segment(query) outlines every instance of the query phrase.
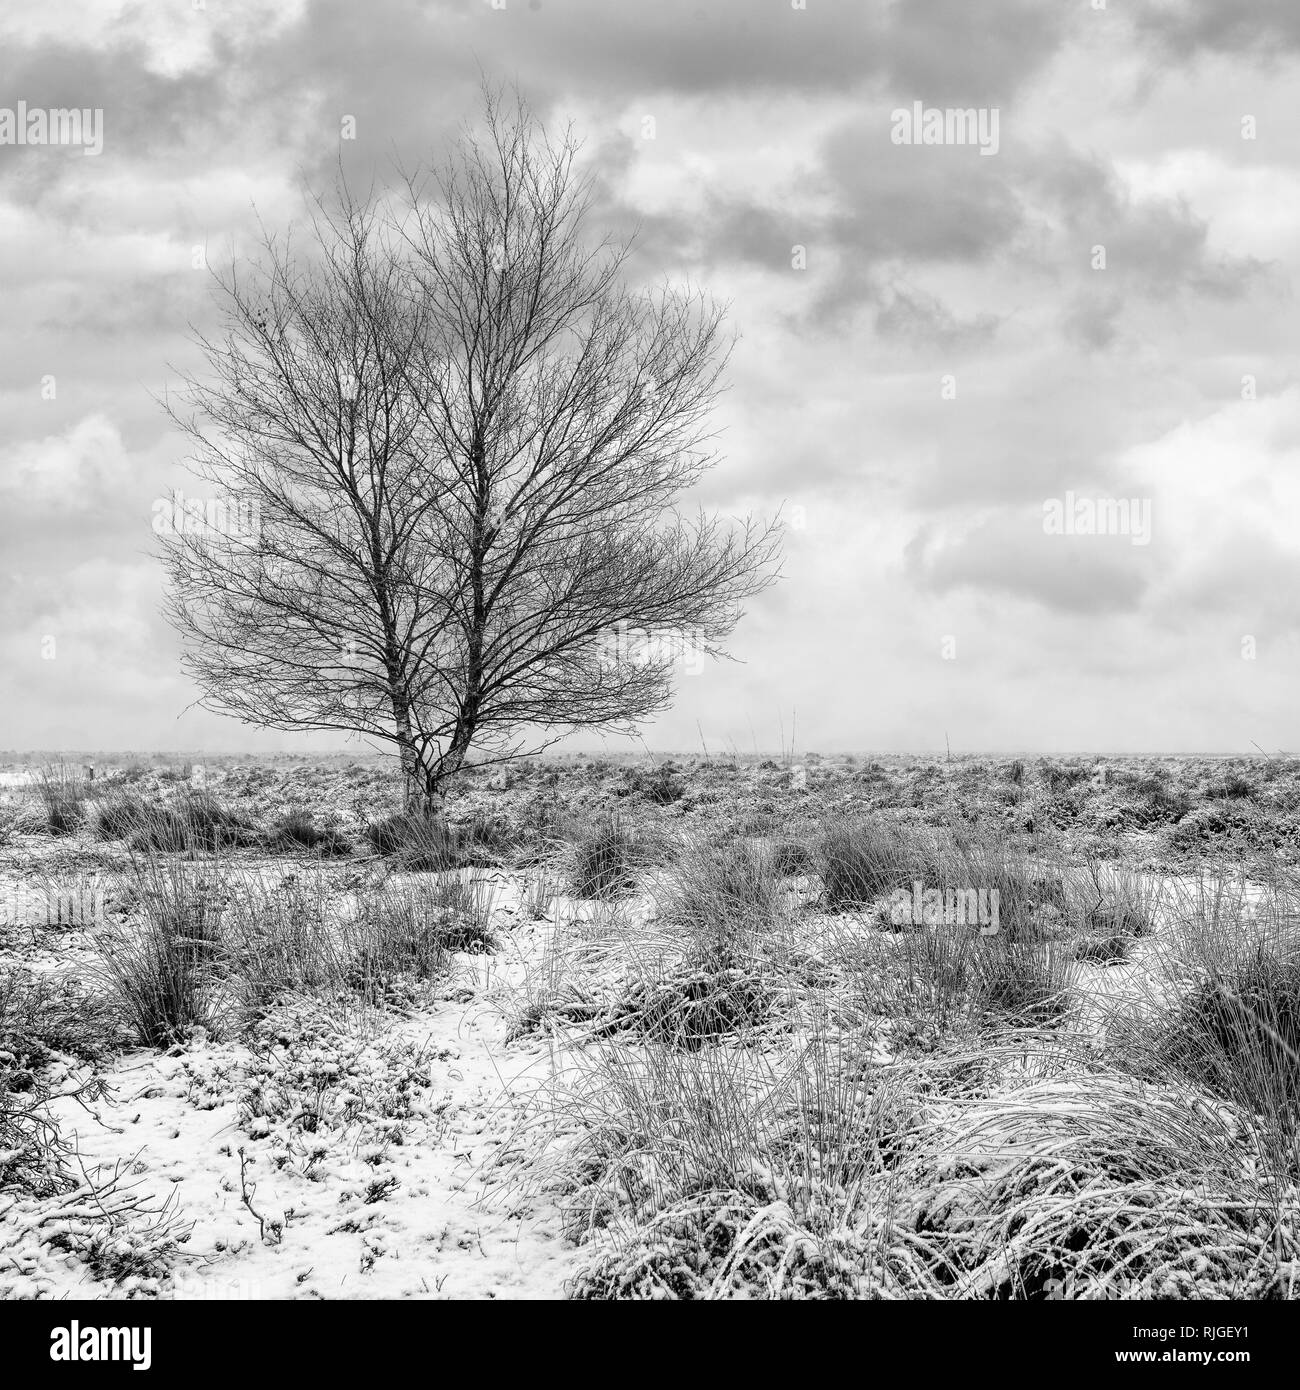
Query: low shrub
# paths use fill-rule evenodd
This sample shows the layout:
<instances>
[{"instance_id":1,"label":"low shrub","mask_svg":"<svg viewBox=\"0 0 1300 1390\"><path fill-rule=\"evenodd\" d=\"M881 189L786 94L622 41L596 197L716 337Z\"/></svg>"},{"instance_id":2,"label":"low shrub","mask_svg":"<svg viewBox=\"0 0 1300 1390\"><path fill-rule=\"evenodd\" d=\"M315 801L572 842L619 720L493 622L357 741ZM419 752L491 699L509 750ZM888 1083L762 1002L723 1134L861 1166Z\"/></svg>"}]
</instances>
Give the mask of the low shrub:
<instances>
[{"instance_id":1,"label":"low shrub","mask_svg":"<svg viewBox=\"0 0 1300 1390\"><path fill-rule=\"evenodd\" d=\"M57 1052L87 1062L98 1062L111 1053L116 1043L115 1017L105 1002L87 990L83 981L66 975L54 976L13 969L0 972L0 1054L8 1054L8 1066L14 1071L44 1066Z\"/></svg>"}]
</instances>

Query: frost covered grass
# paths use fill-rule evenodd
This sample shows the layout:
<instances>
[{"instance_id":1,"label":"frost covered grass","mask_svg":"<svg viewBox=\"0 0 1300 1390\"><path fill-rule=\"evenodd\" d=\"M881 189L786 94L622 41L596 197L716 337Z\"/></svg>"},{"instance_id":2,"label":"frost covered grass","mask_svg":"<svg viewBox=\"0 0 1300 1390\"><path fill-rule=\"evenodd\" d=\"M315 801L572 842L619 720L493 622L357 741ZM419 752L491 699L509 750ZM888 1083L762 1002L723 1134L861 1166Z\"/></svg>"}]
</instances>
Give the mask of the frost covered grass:
<instances>
[{"instance_id":1,"label":"frost covered grass","mask_svg":"<svg viewBox=\"0 0 1300 1390\"><path fill-rule=\"evenodd\" d=\"M579 1136L566 1153L570 1229L590 1251L570 1290L583 1298L1248 1298L1292 1296L1297 1253L1295 1178L1260 1169L1258 1137L1190 1087L1153 1091L1127 1073L1066 1052L1036 1051L1030 1037L977 1053L956 1049L901 1065L875 1061L841 1036L826 1033L779 1059L742 1050L685 1053L673 1048L611 1048L577 1066L565 1109Z\"/></svg>"},{"instance_id":2,"label":"frost covered grass","mask_svg":"<svg viewBox=\"0 0 1300 1390\"><path fill-rule=\"evenodd\" d=\"M851 912L816 917L789 900L776 912L758 856L689 846L640 926L628 911L593 952L590 932L553 944L551 1029L569 1040L536 1121L551 1135L554 1180L566 1195L566 1230L588 1253L569 1290L576 1298L1246 1298L1294 1296L1297 1253L1297 964L1286 898L1254 906L1210 880L1157 891L1137 877L1088 866L1068 871L962 845L959 862L1004 885L1016 930L986 937L976 927L891 931L857 891ZM1104 920L1126 941L1125 989L1095 991L1081 974L1079 945Z\"/></svg>"}]
</instances>

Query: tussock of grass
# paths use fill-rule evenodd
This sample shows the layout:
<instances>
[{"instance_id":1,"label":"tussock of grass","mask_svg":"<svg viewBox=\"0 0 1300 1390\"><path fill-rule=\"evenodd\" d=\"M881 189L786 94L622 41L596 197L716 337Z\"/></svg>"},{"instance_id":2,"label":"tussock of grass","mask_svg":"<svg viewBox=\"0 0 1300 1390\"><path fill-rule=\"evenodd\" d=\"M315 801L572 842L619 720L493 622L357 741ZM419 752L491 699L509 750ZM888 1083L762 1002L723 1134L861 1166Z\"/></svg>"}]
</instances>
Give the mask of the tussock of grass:
<instances>
[{"instance_id":1,"label":"tussock of grass","mask_svg":"<svg viewBox=\"0 0 1300 1390\"><path fill-rule=\"evenodd\" d=\"M666 806L681 800L686 794L686 785L677 774L678 770L672 763L666 762L650 769L633 768L624 770L624 784L618 790L619 795L636 794L655 805Z\"/></svg>"},{"instance_id":2,"label":"tussock of grass","mask_svg":"<svg viewBox=\"0 0 1300 1390\"><path fill-rule=\"evenodd\" d=\"M414 813L402 813L371 821L366 828L367 837L374 851L382 855L398 857L404 867L413 871L439 872L456 867L459 862L458 837L443 820Z\"/></svg>"},{"instance_id":3,"label":"tussock of grass","mask_svg":"<svg viewBox=\"0 0 1300 1390\"><path fill-rule=\"evenodd\" d=\"M518 838L507 816L479 813L454 828L458 851L458 863L465 867L493 867L507 859L517 846Z\"/></svg>"},{"instance_id":4,"label":"tussock of grass","mask_svg":"<svg viewBox=\"0 0 1300 1390\"><path fill-rule=\"evenodd\" d=\"M255 847L261 842L261 833L253 819L241 811L225 805L208 791L181 787L171 805L147 806L134 797L124 797L109 809L107 827L115 833L119 830L127 835L130 849L137 854L147 856L161 853L212 852L239 847Z\"/></svg>"},{"instance_id":5,"label":"tussock of grass","mask_svg":"<svg viewBox=\"0 0 1300 1390\"><path fill-rule=\"evenodd\" d=\"M756 844L736 839L719 845L694 839L685 845L674 862L663 871L653 888L660 917L686 930L701 957L725 968L735 963L738 955L751 953L755 937L782 925L790 916L787 890L770 859Z\"/></svg>"},{"instance_id":6,"label":"tussock of grass","mask_svg":"<svg viewBox=\"0 0 1300 1390\"><path fill-rule=\"evenodd\" d=\"M278 819L268 832L267 839L269 848L282 851L299 848L317 851L323 857L347 856L352 850L351 842L335 828L318 826L310 810L300 807L292 808Z\"/></svg>"},{"instance_id":7,"label":"tussock of grass","mask_svg":"<svg viewBox=\"0 0 1300 1390\"><path fill-rule=\"evenodd\" d=\"M223 803L210 792L184 788L176 800L175 809L184 822L191 845L209 850L237 847L256 847L260 840L260 831L255 821L244 813Z\"/></svg>"},{"instance_id":8,"label":"tussock of grass","mask_svg":"<svg viewBox=\"0 0 1300 1390\"><path fill-rule=\"evenodd\" d=\"M1285 954L1260 942L1248 954L1227 966L1209 971L1181 1001L1168 1022L1162 1049L1163 1058L1218 1093L1261 1112L1294 1124L1300 1117L1300 958L1293 948Z\"/></svg>"},{"instance_id":9,"label":"tussock of grass","mask_svg":"<svg viewBox=\"0 0 1300 1390\"><path fill-rule=\"evenodd\" d=\"M1166 936L1155 938L1154 975L1148 986L1149 1007L1129 1029L1119 1029L1121 1040L1141 1048L1155 1062L1264 1117L1274 1131L1295 1146L1300 1125L1300 938L1291 904L1286 897L1269 896L1248 916L1240 898L1221 888L1212 899L1201 893L1199 906Z\"/></svg>"},{"instance_id":10,"label":"tussock of grass","mask_svg":"<svg viewBox=\"0 0 1300 1390\"><path fill-rule=\"evenodd\" d=\"M824 830L814 846L828 907L834 909L865 905L898 889L910 889L915 880L930 885L939 883L940 853L931 834L884 819L861 821L852 825L832 827Z\"/></svg>"},{"instance_id":11,"label":"tussock of grass","mask_svg":"<svg viewBox=\"0 0 1300 1390\"><path fill-rule=\"evenodd\" d=\"M216 1031L223 1012L215 989L222 950L222 917L228 897L213 866L151 856L135 864L134 911L124 925L97 937L103 982L144 1046L166 1047L200 1028Z\"/></svg>"},{"instance_id":12,"label":"tussock of grass","mask_svg":"<svg viewBox=\"0 0 1300 1390\"><path fill-rule=\"evenodd\" d=\"M577 898L597 898L622 895L634 891L637 881L636 871L641 862L636 837L616 820L612 819L583 837L572 847L569 874L569 891Z\"/></svg>"},{"instance_id":13,"label":"tussock of grass","mask_svg":"<svg viewBox=\"0 0 1300 1390\"><path fill-rule=\"evenodd\" d=\"M103 840L126 840L145 826L156 812L142 797L129 793L116 793L107 798L97 809L94 822L94 830L97 838Z\"/></svg>"},{"instance_id":14,"label":"tussock of grass","mask_svg":"<svg viewBox=\"0 0 1300 1390\"><path fill-rule=\"evenodd\" d=\"M79 771L62 766L42 768L36 779L37 794L45 817L45 827L49 834L59 836L73 834L85 820L85 803L88 793L87 783Z\"/></svg>"},{"instance_id":15,"label":"tussock of grass","mask_svg":"<svg viewBox=\"0 0 1300 1390\"><path fill-rule=\"evenodd\" d=\"M239 883L232 893L222 923L230 985L239 1001L244 1022L259 1020L280 998L317 991L327 993L343 985L348 969L347 944L338 922L339 914L333 890L320 873L305 873L288 876L272 885L259 878Z\"/></svg>"},{"instance_id":16,"label":"tussock of grass","mask_svg":"<svg viewBox=\"0 0 1300 1390\"><path fill-rule=\"evenodd\" d=\"M936 1037L1009 1027L1050 1026L1063 1022L1069 1011L1073 953L1067 944L1048 940L1018 940L1005 935L985 936L978 927L942 927L917 929L890 941L849 934L839 940L836 954L846 974L845 999L855 999L865 1018L888 1022L894 1030L896 1046L915 1037L930 1045Z\"/></svg>"},{"instance_id":17,"label":"tussock of grass","mask_svg":"<svg viewBox=\"0 0 1300 1390\"><path fill-rule=\"evenodd\" d=\"M467 915L462 885L454 881L452 885L435 885L432 890L410 887L403 889L388 885L362 894L347 930L348 950L347 983L370 1003L402 1003L410 982L427 983L447 975L453 951L487 949L492 939L486 918Z\"/></svg>"},{"instance_id":18,"label":"tussock of grass","mask_svg":"<svg viewBox=\"0 0 1300 1390\"><path fill-rule=\"evenodd\" d=\"M100 944L104 978L144 1046L166 1048L201 1027L210 1033L216 1030L218 1014L211 990L210 965L197 957L192 942L176 934L158 919L150 918Z\"/></svg>"},{"instance_id":19,"label":"tussock of grass","mask_svg":"<svg viewBox=\"0 0 1300 1390\"><path fill-rule=\"evenodd\" d=\"M794 877L806 875L815 871L816 865L815 855L808 845L801 841L793 840L781 840L774 843L768 848L766 856L768 865L772 873L779 877Z\"/></svg>"}]
</instances>

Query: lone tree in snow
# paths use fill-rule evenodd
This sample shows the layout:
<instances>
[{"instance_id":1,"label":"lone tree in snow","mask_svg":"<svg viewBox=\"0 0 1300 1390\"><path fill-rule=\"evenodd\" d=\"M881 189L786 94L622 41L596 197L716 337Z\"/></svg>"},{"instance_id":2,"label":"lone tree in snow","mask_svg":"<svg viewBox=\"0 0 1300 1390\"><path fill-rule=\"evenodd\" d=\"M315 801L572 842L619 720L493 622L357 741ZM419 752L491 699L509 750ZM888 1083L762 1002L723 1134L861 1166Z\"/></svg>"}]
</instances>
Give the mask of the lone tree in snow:
<instances>
[{"instance_id":1,"label":"lone tree in snow","mask_svg":"<svg viewBox=\"0 0 1300 1390\"><path fill-rule=\"evenodd\" d=\"M465 134L427 197L413 181L404 214L387 201L317 200L305 259L287 238L267 237L259 264L221 277L222 333L198 339L208 365L166 409L195 442L194 470L232 501L226 523L179 508L160 548L168 579L167 615L184 640L184 662L212 708L261 726L291 730L346 730L397 746L411 806L434 807L470 749L489 762L539 750L579 727L626 731L668 704L681 644L717 657L747 598L774 580L779 544L775 525L681 517L674 506L714 461L705 427L727 353L719 309L696 293L635 291L623 283L629 244L589 246L582 236L593 190L576 168L573 136L551 141L520 102L508 110L489 94L483 135Z\"/></svg>"}]
</instances>

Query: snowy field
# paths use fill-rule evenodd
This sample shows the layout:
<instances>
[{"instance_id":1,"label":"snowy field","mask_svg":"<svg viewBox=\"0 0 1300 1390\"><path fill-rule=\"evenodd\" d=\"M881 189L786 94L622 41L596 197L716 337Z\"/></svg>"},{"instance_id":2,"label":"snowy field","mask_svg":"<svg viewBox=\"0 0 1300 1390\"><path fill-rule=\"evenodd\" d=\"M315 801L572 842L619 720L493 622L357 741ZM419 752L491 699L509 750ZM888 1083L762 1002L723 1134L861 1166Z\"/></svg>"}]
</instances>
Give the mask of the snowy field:
<instances>
[{"instance_id":1,"label":"snowy field","mask_svg":"<svg viewBox=\"0 0 1300 1390\"><path fill-rule=\"evenodd\" d=\"M403 840L386 767L222 764L198 787L187 769L107 767L63 809L9 772L0 804L0 1297L359 1298L1042 1297L1291 1296L1296 1258L1287 1053L1299 902L1288 845L1291 770L1259 769L1225 815L1220 768L953 766L810 759L806 762L545 763L467 776L448 806L448 841ZM891 891L925 879L998 891L1002 928L890 920ZM1008 1235L1015 1209L1033 1218L1021 1238Z\"/></svg>"}]
</instances>

